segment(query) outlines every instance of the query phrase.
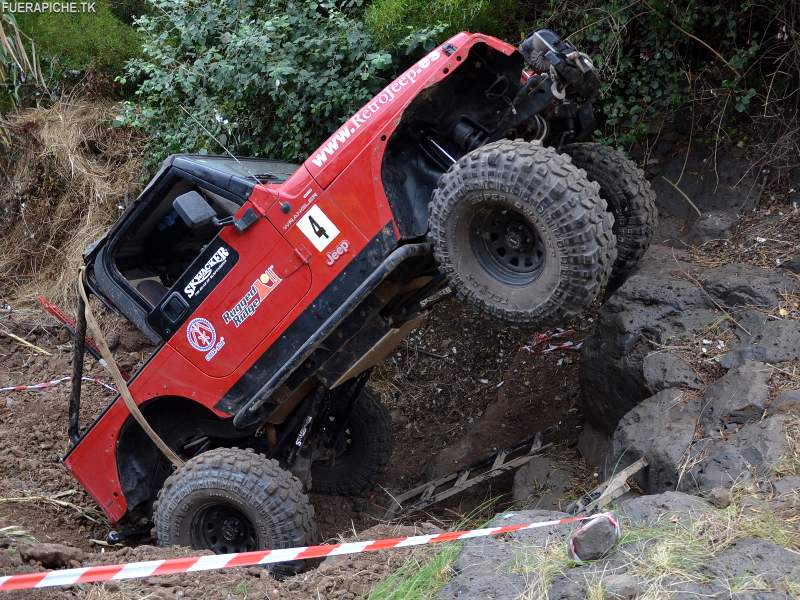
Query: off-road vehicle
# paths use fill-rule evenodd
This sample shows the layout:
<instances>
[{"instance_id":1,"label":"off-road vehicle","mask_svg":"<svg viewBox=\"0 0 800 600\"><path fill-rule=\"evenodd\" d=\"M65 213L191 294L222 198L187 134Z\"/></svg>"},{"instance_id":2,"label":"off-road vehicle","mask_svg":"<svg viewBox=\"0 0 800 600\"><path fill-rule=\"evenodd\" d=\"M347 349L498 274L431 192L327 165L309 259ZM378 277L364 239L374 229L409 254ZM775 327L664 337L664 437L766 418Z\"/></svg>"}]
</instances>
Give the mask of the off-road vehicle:
<instances>
[{"instance_id":1,"label":"off-road vehicle","mask_svg":"<svg viewBox=\"0 0 800 600\"><path fill-rule=\"evenodd\" d=\"M109 232L85 251L85 284L91 295L126 318L158 346L126 385L149 425L185 463L175 470L118 396L84 432L79 430L80 377L75 378L70 406L71 447L63 462L119 527L150 527L160 544L184 544L223 552L306 545L316 541L313 511L305 491L354 495L369 489L389 459L392 446L389 413L365 386L370 370L414 329L434 302L452 293L484 315L533 328L571 318L592 302L611 279L621 280L648 245L655 219L653 195L640 170L613 149L586 142L595 126L592 107L599 86L591 61L553 33L543 29L517 48L487 35L458 33L398 77L353 116L301 165L263 159L184 155L172 156Z\"/></svg>"}]
</instances>

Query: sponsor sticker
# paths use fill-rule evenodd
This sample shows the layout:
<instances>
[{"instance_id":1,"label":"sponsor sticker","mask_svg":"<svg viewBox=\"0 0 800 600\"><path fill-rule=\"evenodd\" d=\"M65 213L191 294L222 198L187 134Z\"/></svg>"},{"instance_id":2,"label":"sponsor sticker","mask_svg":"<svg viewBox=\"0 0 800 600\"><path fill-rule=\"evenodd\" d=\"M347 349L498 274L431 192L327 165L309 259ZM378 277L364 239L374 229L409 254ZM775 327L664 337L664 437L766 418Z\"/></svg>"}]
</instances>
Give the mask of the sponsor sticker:
<instances>
[{"instance_id":1,"label":"sponsor sticker","mask_svg":"<svg viewBox=\"0 0 800 600\"><path fill-rule=\"evenodd\" d=\"M314 246L320 253L332 242L336 239L340 232L339 230L318 205L315 205L298 221L297 226L304 235Z\"/></svg>"},{"instance_id":2,"label":"sponsor sticker","mask_svg":"<svg viewBox=\"0 0 800 600\"><path fill-rule=\"evenodd\" d=\"M283 281L274 270L274 265L270 265L253 283L246 293L236 305L223 313L223 321L227 324L233 323L236 328L238 328L257 311L267 298Z\"/></svg>"},{"instance_id":3,"label":"sponsor sticker","mask_svg":"<svg viewBox=\"0 0 800 600\"><path fill-rule=\"evenodd\" d=\"M195 350L205 352L213 348L217 339L216 331L212 323L204 318L193 318L187 326L186 331L188 342Z\"/></svg>"},{"instance_id":4,"label":"sponsor sticker","mask_svg":"<svg viewBox=\"0 0 800 600\"><path fill-rule=\"evenodd\" d=\"M348 240L342 240L333 250L328 252L326 256L326 263L328 266L332 266L345 254L349 251L350 244Z\"/></svg>"},{"instance_id":5,"label":"sponsor sticker","mask_svg":"<svg viewBox=\"0 0 800 600\"><path fill-rule=\"evenodd\" d=\"M221 336L219 340L215 346L206 353L204 358L208 363L212 360L225 345L225 338Z\"/></svg>"},{"instance_id":6,"label":"sponsor sticker","mask_svg":"<svg viewBox=\"0 0 800 600\"><path fill-rule=\"evenodd\" d=\"M230 255L228 249L224 247L219 247L205 264L192 278L183 290L189 300L200 293L212 279L225 265Z\"/></svg>"},{"instance_id":7,"label":"sponsor sticker","mask_svg":"<svg viewBox=\"0 0 800 600\"><path fill-rule=\"evenodd\" d=\"M438 49L435 49L399 77L395 81L385 88L357 113L350 118L337 132L333 134L311 159L312 164L319 168L323 167L348 141L361 127L367 124L373 117L381 112L384 106L392 104L399 93L406 87L414 84L419 76L441 58L441 54Z\"/></svg>"}]
</instances>

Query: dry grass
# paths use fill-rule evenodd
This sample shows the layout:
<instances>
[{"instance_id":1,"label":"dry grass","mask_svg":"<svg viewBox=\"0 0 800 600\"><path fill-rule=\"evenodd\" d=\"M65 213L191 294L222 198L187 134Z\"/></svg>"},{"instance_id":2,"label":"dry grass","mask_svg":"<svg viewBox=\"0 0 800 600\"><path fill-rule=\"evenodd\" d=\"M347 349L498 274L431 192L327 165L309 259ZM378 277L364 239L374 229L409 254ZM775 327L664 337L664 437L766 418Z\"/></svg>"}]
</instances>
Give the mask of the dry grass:
<instances>
[{"instance_id":1,"label":"dry grass","mask_svg":"<svg viewBox=\"0 0 800 600\"><path fill-rule=\"evenodd\" d=\"M11 155L0 161L0 179L6 180L0 188L0 213L3 217L2 246L8 250L0 255L0 298L15 310L25 310L35 299L36 294L41 293L68 307L74 302L74 281L85 246L100 236L118 217L122 209L132 201L139 186L141 170L141 140L129 130L111 128L112 105L63 100L47 108L36 108L13 114L0 123L12 138Z\"/></svg>"},{"instance_id":2,"label":"dry grass","mask_svg":"<svg viewBox=\"0 0 800 600\"><path fill-rule=\"evenodd\" d=\"M85 507L64 499L77 494L76 490L66 490L50 495L28 494L28 495L13 497L4 497L0 498L0 505L7 504L38 504L55 507L57 509L66 509L74 512L91 522L98 524L107 524L106 518L100 510L93 506Z\"/></svg>"}]
</instances>

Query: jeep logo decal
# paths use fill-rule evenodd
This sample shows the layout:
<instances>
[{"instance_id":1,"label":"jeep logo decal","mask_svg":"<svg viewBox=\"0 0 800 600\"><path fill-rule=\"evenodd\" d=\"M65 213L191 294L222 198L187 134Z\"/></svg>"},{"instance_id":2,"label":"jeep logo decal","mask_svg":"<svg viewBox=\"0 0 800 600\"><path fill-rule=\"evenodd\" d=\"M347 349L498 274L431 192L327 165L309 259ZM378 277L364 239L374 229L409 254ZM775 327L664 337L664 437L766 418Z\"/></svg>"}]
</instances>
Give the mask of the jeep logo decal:
<instances>
[{"instance_id":1,"label":"jeep logo decal","mask_svg":"<svg viewBox=\"0 0 800 600\"><path fill-rule=\"evenodd\" d=\"M349 242L346 240L342 240L340 244L335 248L331 251L326 254L326 265L331 266L337 261L346 253L349 251Z\"/></svg>"}]
</instances>

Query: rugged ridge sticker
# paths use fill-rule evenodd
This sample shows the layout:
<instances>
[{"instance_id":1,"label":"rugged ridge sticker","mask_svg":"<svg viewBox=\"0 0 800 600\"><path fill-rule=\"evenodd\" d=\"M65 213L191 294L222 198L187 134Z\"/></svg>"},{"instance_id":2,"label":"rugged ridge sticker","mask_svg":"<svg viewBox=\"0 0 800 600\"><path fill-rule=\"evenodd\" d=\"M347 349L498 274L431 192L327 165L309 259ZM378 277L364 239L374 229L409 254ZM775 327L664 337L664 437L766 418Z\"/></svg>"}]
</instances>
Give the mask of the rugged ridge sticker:
<instances>
[{"instance_id":1,"label":"rugged ridge sticker","mask_svg":"<svg viewBox=\"0 0 800 600\"><path fill-rule=\"evenodd\" d=\"M227 324L233 323L236 328L238 328L257 311L267 297L280 285L283 280L274 270L274 265L270 265L253 283L247 292L237 304L223 313L223 321Z\"/></svg>"}]
</instances>

